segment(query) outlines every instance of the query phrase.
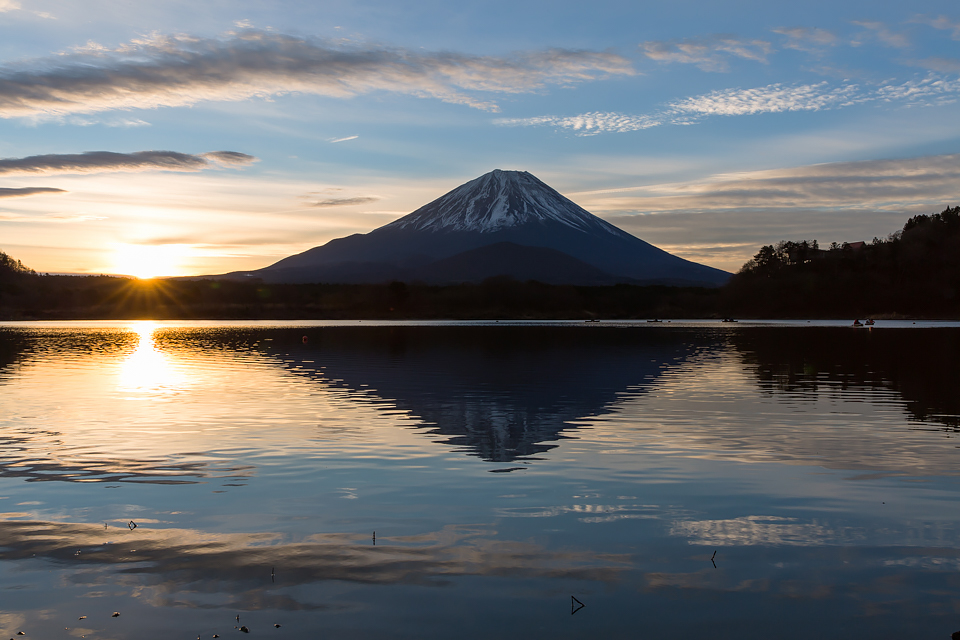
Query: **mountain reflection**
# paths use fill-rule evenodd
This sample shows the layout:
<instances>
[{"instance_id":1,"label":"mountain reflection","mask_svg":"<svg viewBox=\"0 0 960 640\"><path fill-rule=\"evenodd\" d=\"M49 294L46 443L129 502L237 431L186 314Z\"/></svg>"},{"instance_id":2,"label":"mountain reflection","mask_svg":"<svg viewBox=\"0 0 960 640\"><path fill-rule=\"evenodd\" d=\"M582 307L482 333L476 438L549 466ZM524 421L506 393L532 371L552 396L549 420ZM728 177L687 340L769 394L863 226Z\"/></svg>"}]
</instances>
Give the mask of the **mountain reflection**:
<instances>
[{"instance_id":1,"label":"mountain reflection","mask_svg":"<svg viewBox=\"0 0 960 640\"><path fill-rule=\"evenodd\" d=\"M813 398L819 393L832 389L894 391L902 397L905 408L916 421L939 425L942 430L960 431L960 332L954 329L890 329L812 328L798 330L789 328L745 328L731 334L731 341L764 389L771 393Z\"/></svg>"},{"instance_id":2,"label":"mountain reflection","mask_svg":"<svg viewBox=\"0 0 960 640\"><path fill-rule=\"evenodd\" d=\"M623 396L641 393L668 369L687 358L699 348L714 348L717 341L692 331L658 332L611 328L605 327L401 327L329 328L306 330L308 342L302 343L301 331L275 336L270 352L278 355L288 370L349 391L375 396L418 418L443 442L488 461L507 462L532 458L557 446L549 443L569 436L575 421L613 411Z\"/></svg>"}]
</instances>

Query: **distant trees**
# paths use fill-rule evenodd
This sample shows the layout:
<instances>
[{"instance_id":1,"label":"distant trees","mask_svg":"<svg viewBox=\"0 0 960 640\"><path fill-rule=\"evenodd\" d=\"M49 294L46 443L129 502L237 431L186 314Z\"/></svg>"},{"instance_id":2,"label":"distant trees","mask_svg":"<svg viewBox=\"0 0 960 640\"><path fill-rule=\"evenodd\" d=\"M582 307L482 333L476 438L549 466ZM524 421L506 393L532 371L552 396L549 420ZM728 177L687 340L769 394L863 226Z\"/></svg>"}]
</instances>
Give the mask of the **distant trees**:
<instances>
[{"instance_id":1,"label":"distant trees","mask_svg":"<svg viewBox=\"0 0 960 640\"><path fill-rule=\"evenodd\" d=\"M22 275L36 275L35 271L27 267L19 260L13 258L0 250L0 280L4 280L10 277L14 277Z\"/></svg>"},{"instance_id":2,"label":"distant trees","mask_svg":"<svg viewBox=\"0 0 960 640\"><path fill-rule=\"evenodd\" d=\"M753 275L759 277L772 277L785 268L797 265L806 264L819 257L821 253L817 240L808 241L804 240L799 242L787 241L782 241L774 245L763 246L757 254L741 268L740 273Z\"/></svg>"},{"instance_id":3,"label":"distant trees","mask_svg":"<svg viewBox=\"0 0 960 640\"><path fill-rule=\"evenodd\" d=\"M960 207L947 207L940 213L910 217L902 229L884 238L875 238L870 242L840 243L832 242L827 250L821 250L817 241L787 241L765 246L741 268L724 289L722 308L729 314L766 316L835 317L889 314L960 316Z\"/></svg>"}]
</instances>

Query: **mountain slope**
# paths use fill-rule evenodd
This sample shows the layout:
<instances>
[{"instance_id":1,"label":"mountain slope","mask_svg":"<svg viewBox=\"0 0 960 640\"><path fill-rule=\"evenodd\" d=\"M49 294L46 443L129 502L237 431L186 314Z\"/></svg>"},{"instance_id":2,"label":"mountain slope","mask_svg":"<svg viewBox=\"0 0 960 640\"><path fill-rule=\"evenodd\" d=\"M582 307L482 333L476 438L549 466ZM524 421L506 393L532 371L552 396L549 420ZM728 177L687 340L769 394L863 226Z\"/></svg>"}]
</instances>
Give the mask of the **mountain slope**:
<instances>
[{"instance_id":1,"label":"mountain slope","mask_svg":"<svg viewBox=\"0 0 960 640\"><path fill-rule=\"evenodd\" d=\"M730 277L728 273L676 257L625 232L588 212L527 172L495 170L457 188L406 216L370 232L333 240L324 245L284 259L263 269L229 275L260 277L267 281L377 282L387 279L404 279L438 261L481 247L505 242L528 247L543 247L563 253L615 278L674 284L720 285ZM493 264L489 276L504 274Z\"/></svg>"}]
</instances>

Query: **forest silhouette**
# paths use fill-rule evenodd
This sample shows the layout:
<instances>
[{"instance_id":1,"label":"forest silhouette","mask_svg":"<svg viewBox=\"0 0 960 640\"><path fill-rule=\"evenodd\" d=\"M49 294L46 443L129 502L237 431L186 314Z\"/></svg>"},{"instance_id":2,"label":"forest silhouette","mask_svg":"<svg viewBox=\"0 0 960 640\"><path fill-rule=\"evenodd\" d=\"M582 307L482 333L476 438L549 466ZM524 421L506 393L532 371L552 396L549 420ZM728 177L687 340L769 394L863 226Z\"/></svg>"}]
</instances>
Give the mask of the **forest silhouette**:
<instances>
[{"instance_id":1,"label":"forest silhouette","mask_svg":"<svg viewBox=\"0 0 960 640\"><path fill-rule=\"evenodd\" d=\"M143 280L112 276L41 275L0 251L0 318L5 319L476 319L708 318L713 317L797 318L838 317L960 317L960 207L948 207L939 213L910 217L899 232L867 242L834 242L824 249L816 240L786 241L764 246L721 288L628 285L596 286L554 285L499 276L477 283L442 285L395 281L376 284L268 284L252 279L243 281L215 279L177 278Z\"/></svg>"}]
</instances>

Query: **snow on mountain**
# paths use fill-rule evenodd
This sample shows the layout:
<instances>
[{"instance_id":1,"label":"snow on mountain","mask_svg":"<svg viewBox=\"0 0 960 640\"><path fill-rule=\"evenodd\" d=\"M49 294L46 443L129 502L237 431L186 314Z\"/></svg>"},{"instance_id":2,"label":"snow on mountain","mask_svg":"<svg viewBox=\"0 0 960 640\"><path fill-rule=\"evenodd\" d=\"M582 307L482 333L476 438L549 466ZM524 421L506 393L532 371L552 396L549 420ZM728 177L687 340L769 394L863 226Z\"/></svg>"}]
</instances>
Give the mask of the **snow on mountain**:
<instances>
[{"instance_id":1,"label":"snow on mountain","mask_svg":"<svg viewBox=\"0 0 960 640\"><path fill-rule=\"evenodd\" d=\"M483 233L491 233L528 223L553 221L587 233L606 233L624 237L625 232L595 216L572 202L528 172L495 170L462 185L419 209L382 228L425 231L469 231Z\"/></svg>"},{"instance_id":2,"label":"snow on mountain","mask_svg":"<svg viewBox=\"0 0 960 640\"><path fill-rule=\"evenodd\" d=\"M258 277L270 282L381 282L393 279L446 282L456 274L470 274L470 282L502 274L547 281L584 282L637 282L686 285L720 285L730 277L728 273L675 256L636 237L591 214L527 172L495 170L458 187L400 219L366 233L338 238L255 271L228 274L232 277Z\"/></svg>"}]
</instances>

